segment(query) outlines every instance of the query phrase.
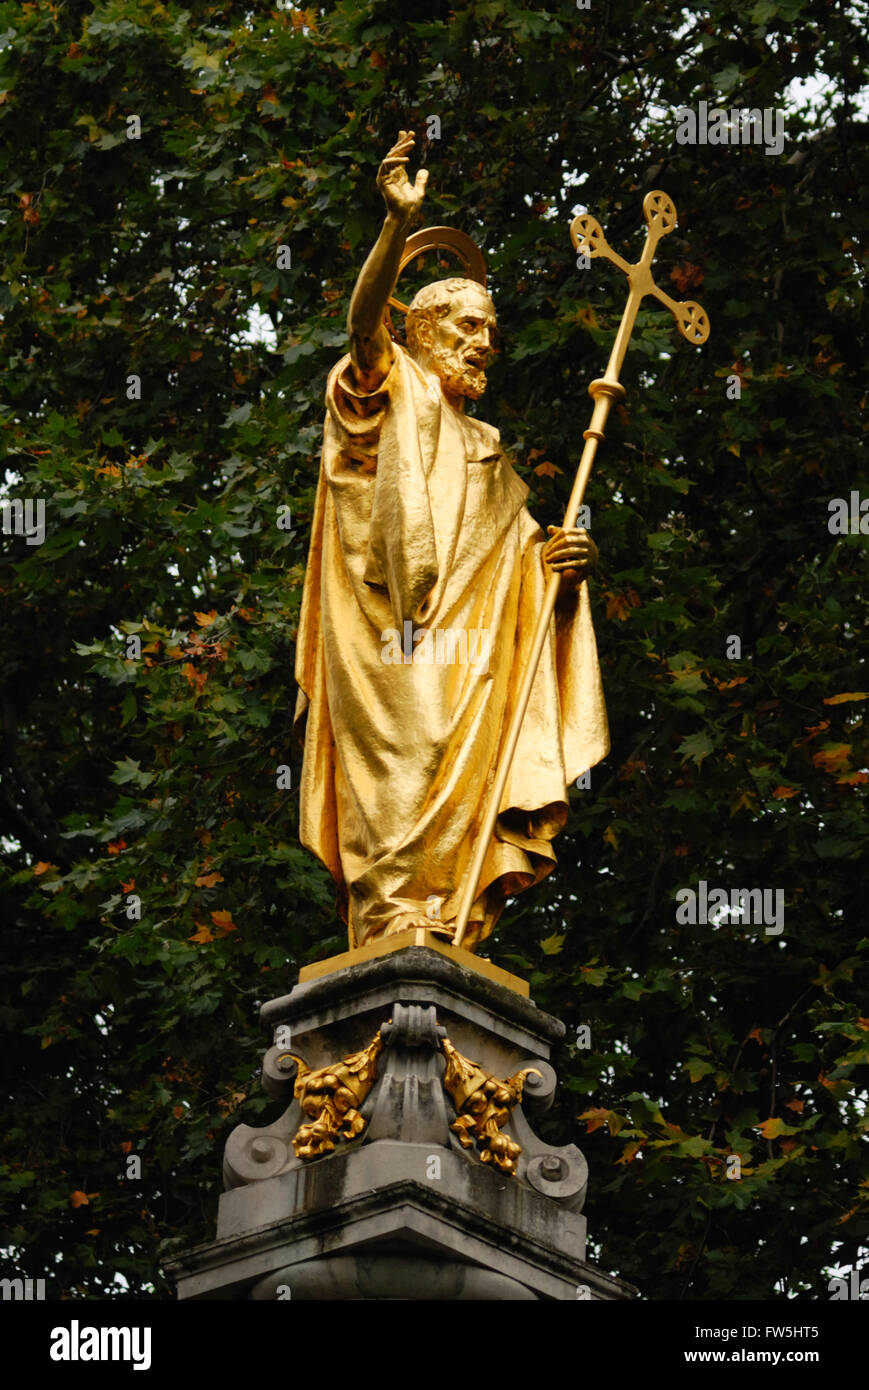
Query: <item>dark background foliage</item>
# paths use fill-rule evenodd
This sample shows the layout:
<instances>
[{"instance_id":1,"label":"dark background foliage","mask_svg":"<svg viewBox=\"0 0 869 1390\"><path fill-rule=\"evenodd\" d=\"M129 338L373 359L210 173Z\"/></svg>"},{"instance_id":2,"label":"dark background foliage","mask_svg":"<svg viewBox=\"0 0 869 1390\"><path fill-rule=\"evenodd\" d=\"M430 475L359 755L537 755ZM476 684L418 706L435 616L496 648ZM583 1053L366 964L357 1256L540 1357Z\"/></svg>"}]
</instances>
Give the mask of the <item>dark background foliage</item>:
<instances>
[{"instance_id":1,"label":"dark background foliage","mask_svg":"<svg viewBox=\"0 0 869 1390\"><path fill-rule=\"evenodd\" d=\"M602 562L593 598L614 748L573 800L556 873L508 911L489 954L530 979L536 1002L567 1021L560 1099L546 1133L584 1147L592 1172L588 1214L595 1258L655 1299L825 1298L831 1268L858 1262L869 1233L866 1097L866 535L830 533L828 501L869 487L865 462L865 265L867 238L866 6L823 0L760 0L752 6L505 0L418 4L350 0L309 10L151 0L0 5L2 444L8 496L47 500L44 544L0 534L0 803L5 1121L1 1138L4 1272L48 1278L50 1298L171 1297L160 1258L213 1235L222 1145L231 1126L274 1118L259 1082L259 1003L290 988L299 965L343 949L329 878L297 842L298 749L291 742L293 646L318 461L326 371L344 350L348 294L382 217L375 168L400 127L413 127L431 176L424 220L464 228L485 248L503 340L480 413L502 429L543 525L560 520L590 412L586 383L602 371L627 287L605 262L578 270L566 229L586 204L628 259L641 247L643 193L663 186L679 208L679 229L660 244L655 275L676 298L700 299L712 319L712 339L699 351L679 340L668 313L646 300L624 372L627 402L614 413L588 497ZM675 107L700 102L786 110L786 148L677 145ZM715 927L676 923L675 893L699 883L785 891L784 933L732 920ZM812 99L796 101L796 80L812 79ZM741 1179L725 1178L727 1156L740 1156ZM280 765L292 767L293 790L276 786Z\"/></svg>"}]
</instances>

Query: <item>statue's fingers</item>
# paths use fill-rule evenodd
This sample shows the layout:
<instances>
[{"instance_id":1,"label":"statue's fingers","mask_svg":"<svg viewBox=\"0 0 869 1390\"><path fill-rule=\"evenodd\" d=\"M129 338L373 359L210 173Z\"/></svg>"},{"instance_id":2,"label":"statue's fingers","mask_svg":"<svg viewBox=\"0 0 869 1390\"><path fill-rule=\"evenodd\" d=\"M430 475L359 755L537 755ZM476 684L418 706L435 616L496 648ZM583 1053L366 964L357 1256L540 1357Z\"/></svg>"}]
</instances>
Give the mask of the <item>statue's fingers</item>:
<instances>
[{"instance_id":1,"label":"statue's fingers","mask_svg":"<svg viewBox=\"0 0 869 1390\"><path fill-rule=\"evenodd\" d=\"M425 190L428 181L429 171L425 169L420 169L417 174L414 183L414 188L415 192L422 194Z\"/></svg>"},{"instance_id":2,"label":"statue's fingers","mask_svg":"<svg viewBox=\"0 0 869 1390\"><path fill-rule=\"evenodd\" d=\"M398 141L392 146L389 152L390 156L395 151L404 150L408 149L413 145L415 137L413 131L409 132L400 132Z\"/></svg>"},{"instance_id":3,"label":"statue's fingers","mask_svg":"<svg viewBox=\"0 0 869 1390\"><path fill-rule=\"evenodd\" d=\"M588 556L577 552L577 550L557 550L549 559L549 563L557 563L561 566L576 566L580 569L587 569L588 565Z\"/></svg>"},{"instance_id":4,"label":"statue's fingers","mask_svg":"<svg viewBox=\"0 0 869 1390\"><path fill-rule=\"evenodd\" d=\"M414 142L412 138L408 140L399 141L384 155L384 160L388 160L400 157L407 158L412 148Z\"/></svg>"}]
</instances>

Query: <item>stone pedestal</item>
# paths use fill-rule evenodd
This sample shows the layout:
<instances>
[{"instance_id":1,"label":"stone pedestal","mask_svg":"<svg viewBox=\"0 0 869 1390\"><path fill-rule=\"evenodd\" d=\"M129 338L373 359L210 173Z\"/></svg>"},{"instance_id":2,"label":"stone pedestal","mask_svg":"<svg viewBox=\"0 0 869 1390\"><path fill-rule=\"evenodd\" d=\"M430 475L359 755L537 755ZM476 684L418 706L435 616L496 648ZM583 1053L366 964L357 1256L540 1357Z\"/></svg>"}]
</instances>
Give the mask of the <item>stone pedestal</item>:
<instances>
[{"instance_id":1,"label":"stone pedestal","mask_svg":"<svg viewBox=\"0 0 869 1390\"><path fill-rule=\"evenodd\" d=\"M288 1106L277 1122L263 1128L236 1127L226 1145L216 1241L178 1255L167 1266L182 1299L621 1299L633 1292L585 1262L587 1164L576 1146L552 1147L539 1141L528 1122L550 1105L557 1080L548 1059L565 1028L530 1002L526 983L467 953L447 946L429 932L415 931L386 944L308 967L291 993L264 1005L261 1015L276 1039L263 1060L264 1086Z\"/></svg>"}]
</instances>

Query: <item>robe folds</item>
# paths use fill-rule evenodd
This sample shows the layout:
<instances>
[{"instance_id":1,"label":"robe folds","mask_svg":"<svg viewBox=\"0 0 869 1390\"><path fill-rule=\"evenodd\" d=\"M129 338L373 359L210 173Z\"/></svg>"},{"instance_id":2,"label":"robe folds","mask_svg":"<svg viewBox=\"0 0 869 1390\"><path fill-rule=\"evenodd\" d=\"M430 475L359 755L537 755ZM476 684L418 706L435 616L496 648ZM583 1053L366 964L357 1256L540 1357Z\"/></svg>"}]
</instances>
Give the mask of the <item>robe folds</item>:
<instances>
[{"instance_id":1,"label":"robe folds","mask_svg":"<svg viewBox=\"0 0 869 1390\"><path fill-rule=\"evenodd\" d=\"M443 395L438 380L397 344L389 374L376 392L359 390L347 355L329 375L322 459L297 642L297 725L305 740L301 788L301 841L330 869L353 947L408 927L454 923L475 840L545 591L544 535L525 507L528 490L501 449L499 430L457 411ZM567 820L567 784L606 755L610 742L586 582L556 606L463 945L470 949L491 931L508 897L537 883L556 863L551 841Z\"/></svg>"}]
</instances>

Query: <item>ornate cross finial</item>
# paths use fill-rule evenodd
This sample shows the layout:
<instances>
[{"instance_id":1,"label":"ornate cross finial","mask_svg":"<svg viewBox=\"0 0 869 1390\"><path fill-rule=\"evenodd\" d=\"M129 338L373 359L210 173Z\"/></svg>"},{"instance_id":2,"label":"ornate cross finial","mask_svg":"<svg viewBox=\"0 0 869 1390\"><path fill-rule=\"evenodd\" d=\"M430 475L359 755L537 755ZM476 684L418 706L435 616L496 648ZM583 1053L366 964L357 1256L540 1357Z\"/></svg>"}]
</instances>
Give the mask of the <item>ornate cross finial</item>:
<instances>
[{"instance_id":1,"label":"ornate cross finial","mask_svg":"<svg viewBox=\"0 0 869 1390\"><path fill-rule=\"evenodd\" d=\"M599 222L588 214L577 216L571 224L570 233L575 249L591 259L601 257L608 259L628 275L630 294L606 373L607 378L618 379L639 304L645 295L652 294L671 311L683 336L694 345L700 346L709 338L710 327L708 317L702 307L694 301L677 302L658 287L651 274L651 264L660 238L674 230L678 221L675 204L663 191L655 190L648 192L643 201L643 212L649 228L640 261L632 265L610 248Z\"/></svg>"}]
</instances>

